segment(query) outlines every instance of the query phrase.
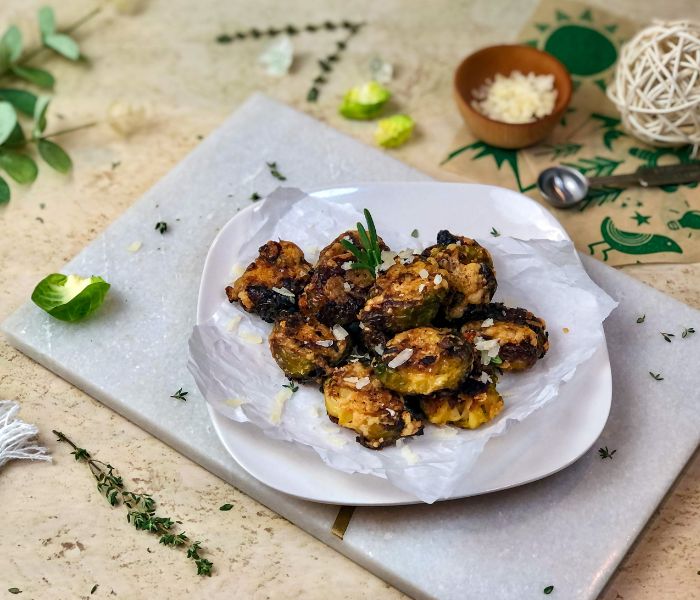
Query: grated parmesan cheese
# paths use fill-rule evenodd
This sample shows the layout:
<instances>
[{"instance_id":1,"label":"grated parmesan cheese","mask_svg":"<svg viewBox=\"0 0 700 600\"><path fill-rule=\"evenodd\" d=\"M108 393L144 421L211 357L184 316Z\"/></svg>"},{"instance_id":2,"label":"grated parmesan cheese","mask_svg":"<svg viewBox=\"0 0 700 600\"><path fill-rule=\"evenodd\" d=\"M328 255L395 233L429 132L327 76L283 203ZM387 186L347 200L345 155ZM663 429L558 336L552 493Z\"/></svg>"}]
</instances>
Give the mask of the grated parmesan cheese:
<instances>
[{"instance_id":1,"label":"grated parmesan cheese","mask_svg":"<svg viewBox=\"0 0 700 600\"><path fill-rule=\"evenodd\" d=\"M340 428L332 424L323 424L322 426L321 424L321 429L330 434L335 434L340 432Z\"/></svg>"},{"instance_id":2,"label":"grated parmesan cheese","mask_svg":"<svg viewBox=\"0 0 700 600\"><path fill-rule=\"evenodd\" d=\"M332 332L335 338L340 341L344 340L349 334L348 333L341 325L337 324L335 324L332 329Z\"/></svg>"},{"instance_id":3,"label":"grated parmesan cheese","mask_svg":"<svg viewBox=\"0 0 700 600\"><path fill-rule=\"evenodd\" d=\"M423 279L427 279L429 275L428 271L425 269L421 269L419 272L419 276Z\"/></svg>"},{"instance_id":4,"label":"grated parmesan cheese","mask_svg":"<svg viewBox=\"0 0 700 600\"><path fill-rule=\"evenodd\" d=\"M420 284L418 289L419 293L422 293L426 286L424 285L426 284Z\"/></svg>"},{"instance_id":5,"label":"grated parmesan cheese","mask_svg":"<svg viewBox=\"0 0 700 600\"><path fill-rule=\"evenodd\" d=\"M262 339L260 336L250 332L239 332L238 335L240 338L251 343L258 344L262 344Z\"/></svg>"},{"instance_id":6,"label":"grated parmesan cheese","mask_svg":"<svg viewBox=\"0 0 700 600\"><path fill-rule=\"evenodd\" d=\"M132 253L136 252L141 248L142 244L140 241L136 241L126 248L127 251Z\"/></svg>"},{"instance_id":7,"label":"grated parmesan cheese","mask_svg":"<svg viewBox=\"0 0 700 600\"><path fill-rule=\"evenodd\" d=\"M441 438L451 438L457 435L457 431L454 427L443 426L442 427L438 427L433 430L432 437Z\"/></svg>"},{"instance_id":8,"label":"grated parmesan cheese","mask_svg":"<svg viewBox=\"0 0 700 600\"><path fill-rule=\"evenodd\" d=\"M281 295L288 297L295 298L295 294L291 292L291 291L284 287L280 288L274 286L271 290Z\"/></svg>"},{"instance_id":9,"label":"grated parmesan cheese","mask_svg":"<svg viewBox=\"0 0 700 600\"><path fill-rule=\"evenodd\" d=\"M230 273L230 277L236 279L240 277L245 272L244 268L240 265L236 263L231 268Z\"/></svg>"},{"instance_id":10,"label":"grated parmesan cheese","mask_svg":"<svg viewBox=\"0 0 700 600\"><path fill-rule=\"evenodd\" d=\"M306 252L312 255L314 255L318 253L318 247L316 246L306 246L305 249Z\"/></svg>"},{"instance_id":11,"label":"grated parmesan cheese","mask_svg":"<svg viewBox=\"0 0 700 600\"><path fill-rule=\"evenodd\" d=\"M241 406L241 405L250 403L250 401L246 399L242 398L237 398L233 399L227 399L222 402L228 406L236 408Z\"/></svg>"},{"instance_id":12,"label":"grated parmesan cheese","mask_svg":"<svg viewBox=\"0 0 700 600\"><path fill-rule=\"evenodd\" d=\"M351 269L352 267L352 263L351 261L347 261L341 265L341 268L346 271Z\"/></svg>"},{"instance_id":13,"label":"grated parmesan cheese","mask_svg":"<svg viewBox=\"0 0 700 600\"><path fill-rule=\"evenodd\" d=\"M343 287L345 292L350 292L352 288L351 284L347 282L344 282Z\"/></svg>"},{"instance_id":14,"label":"grated parmesan cheese","mask_svg":"<svg viewBox=\"0 0 700 600\"><path fill-rule=\"evenodd\" d=\"M494 322L492 318L487 318L489 319L484 320L482 324L482 327L487 328L493 326Z\"/></svg>"},{"instance_id":15,"label":"grated parmesan cheese","mask_svg":"<svg viewBox=\"0 0 700 600\"><path fill-rule=\"evenodd\" d=\"M331 437L333 438L329 438L329 441L334 444L342 447L343 446L347 443L347 440L343 438L335 437Z\"/></svg>"},{"instance_id":16,"label":"grated parmesan cheese","mask_svg":"<svg viewBox=\"0 0 700 600\"><path fill-rule=\"evenodd\" d=\"M392 368L396 368L402 365L408 361L413 353L413 348L408 348L403 350L393 359L388 363L388 367Z\"/></svg>"},{"instance_id":17,"label":"grated parmesan cheese","mask_svg":"<svg viewBox=\"0 0 700 600\"><path fill-rule=\"evenodd\" d=\"M526 75L516 70L507 77L501 74L496 74L495 81L487 80L483 86L471 92L473 96L472 107L479 112L489 118L501 122L515 124L530 123L552 113L557 99L557 91L554 87L554 75L536 75L532 72Z\"/></svg>"},{"instance_id":18,"label":"grated parmesan cheese","mask_svg":"<svg viewBox=\"0 0 700 600\"><path fill-rule=\"evenodd\" d=\"M239 314L238 316L234 317L225 325L225 329L230 332L234 331L238 326L242 318Z\"/></svg>"},{"instance_id":19,"label":"grated parmesan cheese","mask_svg":"<svg viewBox=\"0 0 700 600\"><path fill-rule=\"evenodd\" d=\"M272 423L276 424L280 423L282 411L285 403L292 397L293 392L288 388L282 388L274 397L274 402L272 411L269 418Z\"/></svg>"},{"instance_id":20,"label":"grated parmesan cheese","mask_svg":"<svg viewBox=\"0 0 700 600\"><path fill-rule=\"evenodd\" d=\"M437 274L434 279L434 283L435 285L439 285L441 283L443 279L441 275L439 274Z\"/></svg>"},{"instance_id":21,"label":"grated parmesan cheese","mask_svg":"<svg viewBox=\"0 0 700 600\"><path fill-rule=\"evenodd\" d=\"M368 377L364 377L360 379L359 379L356 384L355 386L358 390L362 389L367 386L370 382L370 378Z\"/></svg>"},{"instance_id":22,"label":"grated parmesan cheese","mask_svg":"<svg viewBox=\"0 0 700 600\"><path fill-rule=\"evenodd\" d=\"M330 347L334 344L334 340L322 340L316 342L316 345L323 347Z\"/></svg>"}]
</instances>

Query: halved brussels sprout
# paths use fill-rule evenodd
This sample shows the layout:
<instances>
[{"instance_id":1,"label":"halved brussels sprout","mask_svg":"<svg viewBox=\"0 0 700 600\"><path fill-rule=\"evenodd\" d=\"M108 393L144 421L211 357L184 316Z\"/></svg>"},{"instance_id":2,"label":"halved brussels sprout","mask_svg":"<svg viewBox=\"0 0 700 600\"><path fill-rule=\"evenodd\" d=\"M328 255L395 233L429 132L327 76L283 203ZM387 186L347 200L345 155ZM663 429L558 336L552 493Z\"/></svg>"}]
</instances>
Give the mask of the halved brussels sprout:
<instances>
[{"instance_id":1,"label":"halved brussels sprout","mask_svg":"<svg viewBox=\"0 0 700 600\"><path fill-rule=\"evenodd\" d=\"M376 377L370 365L358 361L336 369L332 376L324 381L324 395L326 407L330 420L341 426L352 429L358 433L357 442L370 449L379 449L392 445L401 437L421 434L423 429L421 421L416 419L406 407L403 398L398 394L384 387Z\"/></svg>"},{"instance_id":2,"label":"halved brussels sprout","mask_svg":"<svg viewBox=\"0 0 700 600\"><path fill-rule=\"evenodd\" d=\"M318 380L332 373L334 367L344 360L351 351L351 338L336 339L331 329L314 318L296 313L278 318L268 339L272 356L288 378L299 381Z\"/></svg>"},{"instance_id":3,"label":"halved brussels sprout","mask_svg":"<svg viewBox=\"0 0 700 600\"><path fill-rule=\"evenodd\" d=\"M284 241L269 241L259 249L260 255L235 282L233 286L226 287L226 293L230 302L239 302L246 312L259 314L264 321L271 322L280 315L297 311L297 298L311 278L312 267L304 258L304 254L295 243Z\"/></svg>"},{"instance_id":4,"label":"halved brussels sprout","mask_svg":"<svg viewBox=\"0 0 700 600\"><path fill-rule=\"evenodd\" d=\"M441 425L450 423L462 428L473 429L491 420L503 410L503 400L497 391L495 382L482 382L468 377L457 390L440 390L432 394L420 397L419 401L422 410L431 423Z\"/></svg>"},{"instance_id":5,"label":"halved brussels sprout","mask_svg":"<svg viewBox=\"0 0 700 600\"><path fill-rule=\"evenodd\" d=\"M339 111L341 115L351 119L359 119L363 120L372 119L378 116L391 95L391 93L374 80L361 86L350 89L346 94Z\"/></svg>"},{"instance_id":6,"label":"halved brussels sprout","mask_svg":"<svg viewBox=\"0 0 700 600\"><path fill-rule=\"evenodd\" d=\"M471 350L454 330L446 329L437 329L430 327L422 327L399 333L387 343L386 348L376 367L377 377L387 387L402 394L421 395L430 394L438 390L448 388L457 388L471 370L473 362Z\"/></svg>"},{"instance_id":7,"label":"halved brussels sprout","mask_svg":"<svg viewBox=\"0 0 700 600\"><path fill-rule=\"evenodd\" d=\"M77 275L66 276L61 274L51 274L41 281L35 288L31 297L33 302L52 316L63 321L73 322L81 320L91 314L102 304L110 287L101 277L82 278Z\"/></svg>"},{"instance_id":8,"label":"halved brussels sprout","mask_svg":"<svg viewBox=\"0 0 700 600\"><path fill-rule=\"evenodd\" d=\"M374 135L376 140L381 146L388 147L397 147L404 143L411 135L414 127L414 122L412 118L406 115L395 115L388 118L380 120Z\"/></svg>"},{"instance_id":9,"label":"halved brussels sprout","mask_svg":"<svg viewBox=\"0 0 700 600\"><path fill-rule=\"evenodd\" d=\"M524 370L533 366L539 358L543 358L549 348L548 334L545 321L522 308L509 308L499 302L489 305L470 307L464 317L470 320L461 329L464 339L473 344L480 355L480 362L483 367L495 366L504 371ZM497 341L497 348L493 345L493 341Z\"/></svg>"},{"instance_id":10,"label":"halved brussels sprout","mask_svg":"<svg viewBox=\"0 0 700 600\"><path fill-rule=\"evenodd\" d=\"M353 254L344 247L339 240L345 239L358 247L362 247L357 231L347 231L322 250L310 282L299 299L299 307L302 313L315 316L323 323L330 326L336 324L345 325L358 321L358 313L365 303L374 281L373 275L364 269L347 268L355 260ZM380 238L378 242L382 250L389 250Z\"/></svg>"},{"instance_id":11,"label":"halved brussels sprout","mask_svg":"<svg viewBox=\"0 0 700 600\"><path fill-rule=\"evenodd\" d=\"M469 305L489 303L497 288L496 274L493 268L493 263L489 252L472 239L451 234L444 230L438 233L438 244L427 248L423 253L427 260L436 264L447 271L450 292L445 301L445 308L444 315L449 320L461 318Z\"/></svg>"},{"instance_id":12,"label":"halved brussels sprout","mask_svg":"<svg viewBox=\"0 0 700 600\"><path fill-rule=\"evenodd\" d=\"M393 334L417 327L428 325L436 315L449 290L446 271L420 257L411 255L408 259L396 258L396 264L392 265L386 272L379 275L370 291L369 298L359 315L364 342L371 348L385 343Z\"/></svg>"}]
</instances>

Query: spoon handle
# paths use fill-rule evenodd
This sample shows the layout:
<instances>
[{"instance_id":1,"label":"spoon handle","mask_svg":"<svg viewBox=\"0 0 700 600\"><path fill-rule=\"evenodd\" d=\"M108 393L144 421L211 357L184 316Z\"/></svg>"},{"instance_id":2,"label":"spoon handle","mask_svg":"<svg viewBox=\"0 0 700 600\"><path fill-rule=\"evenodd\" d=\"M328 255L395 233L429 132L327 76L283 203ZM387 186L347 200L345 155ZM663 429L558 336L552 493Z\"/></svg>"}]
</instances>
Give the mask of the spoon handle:
<instances>
[{"instance_id":1,"label":"spoon handle","mask_svg":"<svg viewBox=\"0 0 700 600\"><path fill-rule=\"evenodd\" d=\"M589 187L599 187L603 186L622 187L637 185L644 187L686 183L700 181L700 163L689 163L664 166L639 168L635 173L588 178Z\"/></svg>"}]
</instances>

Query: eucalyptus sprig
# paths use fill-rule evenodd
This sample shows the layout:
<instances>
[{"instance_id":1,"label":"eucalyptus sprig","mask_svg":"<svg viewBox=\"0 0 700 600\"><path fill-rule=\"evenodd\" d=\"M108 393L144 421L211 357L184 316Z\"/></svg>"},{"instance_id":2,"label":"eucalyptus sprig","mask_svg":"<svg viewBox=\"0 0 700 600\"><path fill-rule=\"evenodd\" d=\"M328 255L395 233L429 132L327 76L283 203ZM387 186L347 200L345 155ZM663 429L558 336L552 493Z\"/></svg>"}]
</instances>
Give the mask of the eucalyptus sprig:
<instances>
[{"instance_id":1,"label":"eucalyptus sprig","mask_svg":"<svg viewBox=\"0 0 700 600\"><path fill-rule=\"evenodd\" d=\"M357 222L357 231L363 248L359 248L346 239L341 240L342 245L352 253L356 260L350 267L354 269L367 269L375 278L377 269L382 263L381 252L381 248L379 244L375 226L370 212L364 208L364 213L366 220L369 234L361 223Z\"/></svg>"},{"instance_id":2,"label":"eucalyptus sprig","mask_svg":"<svg viewBox=\"0 0 700 600\"><path fill-rule=\"evenodd\" d=\"M78 447L61 432L53 430L59 441L67 443L75 450L70 454L74 455L76 461L83 461L87 463L93 476L97 482L97 489L107 500L111 506L117 506L120 502L127 507L127 521L133 524L137 530L143 530L160 536L159 543L175 547L182 546L187 548L187 558L194 560L198 575L211 575L211 570L213 563L200 557L198 551L202 550L200 542L196 541L190 544L188 536L183 532L175 534L171 532L172 528L182 521L174 521L168 517L156 517L156 502L150 494L139 494L125 490L123 479L115 473L115 469L110 464L94 459L88 451Z\"/></svg>"}]
</instances>

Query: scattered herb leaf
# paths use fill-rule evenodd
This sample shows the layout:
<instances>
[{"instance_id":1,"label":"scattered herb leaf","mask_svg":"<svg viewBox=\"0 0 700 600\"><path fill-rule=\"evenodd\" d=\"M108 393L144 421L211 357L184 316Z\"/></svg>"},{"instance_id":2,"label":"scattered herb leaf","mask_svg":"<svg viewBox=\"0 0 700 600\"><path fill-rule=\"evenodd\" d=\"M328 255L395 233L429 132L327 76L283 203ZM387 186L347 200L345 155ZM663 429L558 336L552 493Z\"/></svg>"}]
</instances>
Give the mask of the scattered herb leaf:
<instances>
[{"instance_id":1,"label":"scattered herb leaf","mask_svg":"<svg viewBox=\"0 0 700 600\"><path fill-rule=\"evenodd\" d=\"M9 592L12 594L18 594L22 593L22 591L15 587L11 588L9 588L8 591Z\"/></svg>"},{"instance_id":2,"label":"scattered herb leaf","mask_svg":"<svg viewBox=\"0 0 700 600\"><path fill-rule=\"evenodd\" d=\"M255 192L250 196L250 200L254 202L258 201L263 198L256 192Z\"/></svg>"},{"instance_id":3,"label":"scattered herb leaf","mask_svg":"<svg viewBox=\"0 0 700 600\"><path fill-rule=\"evenodd\" d=\"M695 332L694 328L690 327L692 328L685 328L682 334L682 338L686 338L688 334L690 334L695 333Z\"/></svg>"},{"instance_id":4,"label":"scattered herb leaf","mask_svg":"<svg viewBox=\"0 0 700 600\"><path fill-rule=\"evenodd\" d=\"M44 203L40 203L40 209L44 209L45 208L45 204Z\"/></svg>"},{"instance_id":5,"label":"scattered herb leaf","mask_svg":"<svg viewBox=\"0 0 700 600\"><path fill-rule=\"evenodd\" d=\"M500 233L494 228L493 227L491 232L490 232L492 236L496 237L500 236Z\"/></svg>"},{"instance_id":6,"label":"scattered herb leaf","mask_svg":"<svg viewBox=\"0 0 700 600\"><path fill-rule=\"evenodd\" d=\"M671 333L668 333L660 332L663 337L665 341L670 343L672 342L671 337L675 337L675 335Z\"/></svg>"},{"instance_id":7,"label":"scattered herb leaf","mask_svg":"<svg viewBox=\"0 0 700 600\"><path fill-rule=\"evenodd\" d=\"M660 374L654 374L651 372L649 372L650 376L656 380L658 381L662 381L664 379L660 377Z\"/></svg>"},{"instance_id":8,"label":"scattered herb leaf","mask_svg":"<svg viewBox=\"0 0 700 600\"><path fill-rule=\"evenodd\" d=\"M111 165L112 170L116 169L121 163L121 161L115 161L117 162L112 162Z\"/></svg>"},{"instance_id":9,"label":"scattered herb leaf","mask_svg":"<svg viewBox=\"0 0 700 600\"><path fill-rule=\"evenodd\" d=\"M641 316L643 317L638 318L636 322L639 323L643 323L645 321L645 317L646 315Z\"/></svg>"},{"instance_id":10,"label":"scattered herb leaf","mask_svg":"<svg viewBox=\"0 0 700 600\"><path fill-rule=\"evenodd\" d=\"M230 511L233 507L233 505L231 504L224 504L218 509L221 511Z\"/></svg>"},{"instance_id":11,"label":"scattered herb leaf","mask_svg":"<svg viewBox=\"0 0 700 600\"><path fill-rule=\"evenodd\" d=\"M601 459L609 458L611 459L613 458L613 454L616 453L616 449L611 452L609 452L607 446L604 448L599 448L599 452Z\"/></svg>"},{"instance_id":12,"label":"scattered herb leaf","mask_svg":"<svg viewBox=\"0 0 700 600\"><path fill-rule=\"evenodd\" d=\"M547 595L551 594L554 589L554 586L551 585L544 588L543 592L546 596Z\"/></svg>"},{"instance_id":13,"label":"scattered herb leaf","mask_svg":"<svg viewBox=\"0 0 700 600\"><path fill-rule=\"evenodd\" d=\"M183 392L181 387L175 394L170 397L173 398L181 400L186 401L185 395L186 396L187 396L189 392Z\"/></svg>"},{"instance_id":14,"label":"scattered herb leaf","mask_svg":"<svg viewBox=\"0 0 700 600\"><path fill-rule=\"evenodd\" d=\"M370 213L367 209L364 209L364 214L366 219L369 235L361 223L357 223L357 230L363 249L358 248L349 241L345 239L341 240L342 245L351 252L355 258L355 262L351 264L351 268L356 269L367 269L375 278L377 268L382 264L381 249L379 245L375 226Z\"/></svg>"},{"instance_id":15,"label":"scattered herb leaf","mask_svg":"<svg viewBox=\"0 0 700 600\"><path fill-rule=\"evenodd\" d=\"M166 232L167 230L167 223L163 222L158 222L155 227L155 229L159 231L162 234Z\"/></svg>"},{"instance_id":16,"label":"scattered herb leaf","mask_svg":"<svg viewBox=\"0 0 700 600\"><path fill-rule=\"evenodd\" d=\"M491 363L499 365L503 363L503 361L500 357L496 356L491 358L490 363Z\"/></svg>"},{"instance_id":17,"label":"scattered herb leaf","mask_svg":"<svg viewBox=\"0 0 700 600\"><path fill-rule=\"evenodd\" d=\"M411 234L411 237L416 238L419 236L419 233L417 229L414 229Z\"/></svg>"},{"instance_id":18,"label":"scattered herb leaf","mask_svg":"<svg viewBox=\"0 0 700 600\"><path fill-rule=\"evenodd\" d=\"M43 225L44 221L43 218L39 217L36 217L35 220L40 221Z\"/></svg>"},{"instance_id":19,"label":"scattered herb leaf","mask_svg":"<svg viewBox=\"0 0 700 600\"><path fill-rule=\"evenodd\" d=\"M294 382L290 381L290 383L281 387L286 388L287 388L291 390L293 393L297 392L299 388L298 387Z\"/></svg>"},{"instance_id":20,"label":"scattered herb leaf","mask_svg":"<svg viewBox=\"0 0 700 600\"><path fill-rule=\"evenodd\" d=\"M279 180L283 180L281 181L287 180L285 176L281 175L277 168L276 162L272 162L270 163L266 163L270 170L271 175Z\"/></svg>"},{"instance_id":21,"label":"scattered herb leaf","mask_svg":"<svg viewBox=\"0 0 700 600\"><path fill-rule=\"evenodd\" d=\"M91 590L90 595L94 594L97 589L99 585L100 584L95 584Z\"/></svg>"}]
</instances>

